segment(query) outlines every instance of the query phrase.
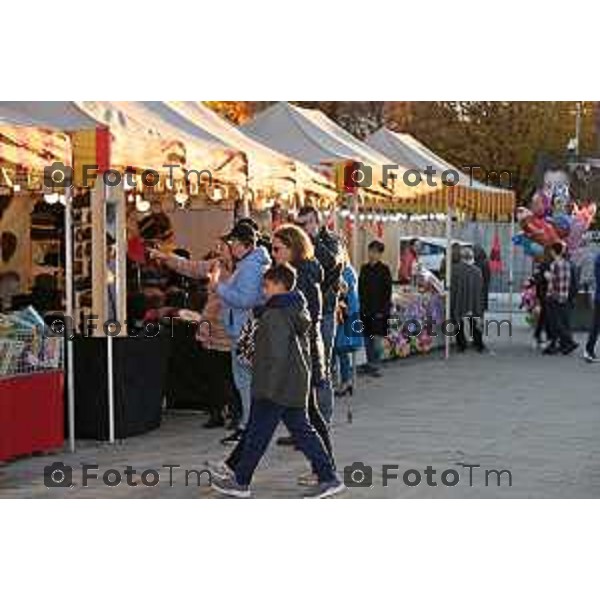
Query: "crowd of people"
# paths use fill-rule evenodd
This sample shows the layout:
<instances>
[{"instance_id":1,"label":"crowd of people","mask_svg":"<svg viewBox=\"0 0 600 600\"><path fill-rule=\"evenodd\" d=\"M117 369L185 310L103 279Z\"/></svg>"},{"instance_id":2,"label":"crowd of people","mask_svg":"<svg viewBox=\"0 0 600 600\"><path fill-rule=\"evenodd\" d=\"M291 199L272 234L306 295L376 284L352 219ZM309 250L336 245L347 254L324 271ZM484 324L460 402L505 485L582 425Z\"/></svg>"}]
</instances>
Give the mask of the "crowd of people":
<instances>
[{"instance_id":1,"label":"crowd of people","mask_svg":"<svg viewBox=\"0 0 600 600\"><path fill-rule=\"evenodd\" d=\"M562 242L557 242L548 247L544 260L537 264L533 275L526 284L526 288L532 291L531 295L524 294L524 301L535 303L534 311L537 316L534 331L534 338L537 344L541 348L544 355L554 355L560 353L567 355L572 353L578 346L572 336L570 321L570 314L578 289L575 265L567 258L565 246ZM584 358L591 362L596 360L594 351L595 339L593 331L584 353ZM597 291L600 286L596 285Z\"/></svg>"},{"instance_id":2,"label":"crowd of people","mask_svg":"<svg viewBox=\"0 0 600 600\"><path fill-rule=\"evenodd\" d=\"M204 352L209 418L204 427L227 427L234 430L220 441L233 448L225 460L209 463L215 488L226 495L247 497L253 473L281 420L290 434L279 438L277 444L292 446L305 454L312 468L298 478L298 484L312 487L315 496L324 497L339 493L344 487L337 475L331 431L335 398L354 394L353 355L364 346L367 362L357 369L367 377L379 378L392 306L392 272L382 259L386 247L376 239L368 245L368 259L357 274L348 257L343 239L322 224L318 210L308 205L299 210L294 223L281 224L268 240L260 236L258 226L251 218L241 218L202 261L153 249L150 258L164 267L187 278L207 281L207 298L201 313L187 309L179 310L178 317L199 323L195 335ZM489 274L485 253L479 252L477 262L471 249L452 248L452 317L460 321L470 316L481 316L486 306ZM415 238L400 258L399 275L404 282L414 279L419 247ZM475 324L472 333L476 349L484 349L481 330ZM457 348L464 351L468 344L462 327L457 337Z\"/></svg>"},{"instance_id":3,"label":"crowd of people","mask_svg":"<svg viewBox=\"0 0 600 600\"><path fill-rule=\"evenodd\" d=\"M233 450L225 461L212 466L214 486L226 495L247 496L252 475L280 420L286 425L290 435L279 439L279 443L292 445L306 455L313 469L299 479L301 483L315 488L315 496L324 497L338 493L344 487L336 475L331 432L334 403L334 358L340 363L338 394L347 394L353 386L348 354L357 348L363 338L360 333L353 335L343 327L344 314L357 309L356 276L348 260L342 239L321 225L319 212L311 206L299 210L296 222L283 225L275 230L268 244L260 238L257 224L250 219L241 219L219 242L213 258L196 261L155 250L151 258L188 277L208 279L208 298L201 314L188 310L179 310L179 316L211 327L198 327L196 334L198 340L208 352L211 376L208 384L211 403L208 427L224 426L226 411L235 423L233 433L222 440L223 444L233 444Z\"/></svg>"},{"instance_id":4,"label":"crowd of people","mask_svg":"<svg viewBox=\"0 0 600 600\"><path fill-rule=\"evenodd\" d=\"M316 497L328 497L345 489L337 474L332 437L334 398L354 393L352 355L364 345L367 362L357 370L370 378L380 378L385 338L392 309L392 272L382 259L386 247L376 239L368 244L368 259L357 274L349 260L343 240L321 223L319 212L309 205L300 210L294 222L280 225L268 240L261 238L257 224L251 218L240 219L203 261L153 250L152 259L185 277L208 280L208 294L202 313L180 309L179 317L211 326L198 328L195 335L205 352L209 408L207 427L229 427L234 430L221 441L233 448L225 460L209 463L215 489L227 495L247 498L253 473L281 421L290 433L277 439L278 444L291 446L304 453L312 469L300 476L297 483L313 488ZM476 351L485 352L481 319L488 308L490 267L482 246L451 245L451 319L458 324L455 348L462 353L468 348L467 332ZM547 343L543 354L570 353L577 347L571 334L568 313L574 287L574 275L560 243L550 247L548 261L540 264L531 282L542 301L535 336L540 343L545 332ZM400 258L399 275L404 282L414 279L419 250L419 240L413 240ZM597 361L594 349L600 326L600 294L597 290L595 318L585 353L586 360ZM600 283L600 257L596 262L596 277Z\"/></svg>"}]
</instances>

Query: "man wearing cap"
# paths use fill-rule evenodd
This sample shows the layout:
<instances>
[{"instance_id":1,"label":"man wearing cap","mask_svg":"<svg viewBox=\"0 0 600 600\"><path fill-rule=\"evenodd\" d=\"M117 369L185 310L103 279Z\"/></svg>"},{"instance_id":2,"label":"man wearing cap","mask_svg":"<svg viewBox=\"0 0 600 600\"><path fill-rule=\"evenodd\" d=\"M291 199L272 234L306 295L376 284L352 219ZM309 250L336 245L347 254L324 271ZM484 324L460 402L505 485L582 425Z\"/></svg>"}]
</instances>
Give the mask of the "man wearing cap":
<instances>
[{"instance_id":1,"label":"man wearing cap","mask_svg":"<svg viewBox=\"0 0 600 600\"><path fill-rule=\"evenodd\" d=\"M225 328L232 342L232 364L234 380L242 401L242 414L238 430L232 435L224 439L222 443L238 443L249 418L251 398L251 372L239 361L235 349L243 326L252 314L252 309L264 303L262 286L263 276L272 261L264 247L257 246L257 233L250 224L242 222L235 225L222 239L229 244L235 264L234 272L227 281L218 282L218 277L213 278L215 289L223 305L223 317Z\"/></svg>"},{"instance_id":2,"label":"man wearing cap","mask_svg":"<svg viewBox=\"0 0 600 600\"><path fill-rule=\"evenodd\" d=\"M325 379L318 391L318 397L319 407L326 421L330 423L333 418L334 395L332 380L333 347L336 334L336 315L341 286L343 279L342 274L346 263L343 243L339 237L325 227L321 225L319 213L315 207L307 205L300 209L295 223L308 234L314 245L315 257L320 263L324 273L324 277L321 286L323 298L323 316L321 324L321 331L325 349Z\"/></svg>"}]
</instances>

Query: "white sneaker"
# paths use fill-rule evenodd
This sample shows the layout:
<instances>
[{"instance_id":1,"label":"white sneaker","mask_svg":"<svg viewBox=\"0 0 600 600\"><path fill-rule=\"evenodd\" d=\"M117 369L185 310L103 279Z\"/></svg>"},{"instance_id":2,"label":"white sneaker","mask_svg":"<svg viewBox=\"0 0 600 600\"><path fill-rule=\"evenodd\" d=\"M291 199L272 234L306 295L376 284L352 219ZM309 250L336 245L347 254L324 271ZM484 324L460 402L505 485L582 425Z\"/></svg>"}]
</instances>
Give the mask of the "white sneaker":
<instances>
[{"instance_id":1,"label":"white sneaker","mask_svg":"<svg viewBox=\"0 0 600 600\"><path fill-rule=\"evenodd\" d=\"M309 498L321 499L322 498L328 498L344 492L348 488L337 478L329 482L319 483L306 497Z\"/></svg>"},{"instance_id":2,"label":"white sneaker","mask_svg":"<svg viewBox=\"0 0 600 600\"><path fill-rule=\"evenodd\" d=\"M241 486L235 479L235 477L220 479L211 481L211 488L223 495L238 498L242 498L246 499L252 497L248 486Z\"/></svg>"},{"instance_id":3,"label":"white sneaker","mask_svg":"<svg viewBox=\"0 0 600 600\"><path fill-rule=\"evenodd\" d=\"M233 476L233 472L223 460L219 461L206 460L205 465L211 473L214 476L220 479L227 479Z\"/></svg>"},{"instance_id":4,"label":"white sneaker","mask_svg":"<svg viewBox=\"0 0 600 600\"><path fill-rule=\"evenodd\" d=\"M587 362L590 363L596 363L600 362L600 358L599 358L592 354L588 353L587 349L584 349L582 358Z\"/></svg>"}]
</instances>

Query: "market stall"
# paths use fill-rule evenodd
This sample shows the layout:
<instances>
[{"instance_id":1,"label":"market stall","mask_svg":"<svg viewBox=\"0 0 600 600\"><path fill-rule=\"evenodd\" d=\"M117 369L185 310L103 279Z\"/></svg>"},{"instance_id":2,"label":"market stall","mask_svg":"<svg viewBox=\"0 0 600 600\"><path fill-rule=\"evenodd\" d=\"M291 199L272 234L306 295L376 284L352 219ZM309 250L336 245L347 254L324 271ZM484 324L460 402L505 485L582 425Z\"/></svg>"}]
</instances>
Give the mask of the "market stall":
<instances>
[{"instance_id":1,"label":"market stall","mask_svg":"<svg viewBox=\"0 0 600 600\"><path fill-rule=\"evenodd\" d=\"M246 196L255 211L273 208L272 204L294 203L304 194L335 194L327 180L306 166L263 148L233 128L213 120L210 127L178 110L163 102L0 102L0 156L8 191L17 201L0 204L4 217L1 229L20 227L29 231L26 245L19 244L9 266L18 265L21 297L9 290L8 303L39 304L31 293L32 257L40 255L42 264L55 256L53 302L42 312L65 314L68 413L67 428L73 449L75 436L111 441L158 427L164 396L172 404L172 387L181 387L181 363L189 360L194 340L188 335L173 344L168 326L158 335L146 327L158 325L145 320L155 307L194 307L194 286L156 268L148 258L148 249L157 247L169 252L177 248L200 259L231 224L239 204ZM49 161L73 170L73 187L53 183L49 189L43 176ZM146 182L142 170L155 170L161 180ZM118 185L107 185L106 174L119 178ZM44 250L31 252L30 243L44 244ZM39 218L31 210L35 204L43 209ZM87 177L85 165L98 165ZM252 150L252 167L245 151Z\"/></svg>"},{"instance_id":2,"label":"market stall","mask_svg":"<svg viewBox=\"0 0 600 600\"><path fill-rule=\"evenodd\" d=\"M44 321L36 311L30 307L25 310L0 313L0 462L21 456L61 449L64 443L63 342L62 338L49 338L44 335Z\"/></svg>"},{"instance_id":3,"label":"market stall","mask_svg":"<svg viewBox=\"0 0 600 600\"><path fill-rule=\"evenodd\" d=\"M54 224L47 217L36 224L26 203L15 201L5 206L2 228L32 222L31 240L39 236L37 229L57 235L60 288L56 288L56 304L45 308L65 314L66 320L68 371L68 430L73 448L75 435L113 441L116 435L125 436L156 426L162 401L164 382L156 379L164 369L155 365L157 356L164 355L164 339L147 336L129 340L126 327L113 339L103 326L109 321L127 323L126 214L133 209L140 214L149 209L152 199L172 198L180 189L162 184L150 185L139 177L139 170L154 169L165 176L166 166L178 159L183 166L201 158L216 169L221 183L231 161L217 162L224 156L231 156L221 143L201 142L152 117L150 108L109 102L87 103L64 102L0 103L0 155L6 177L10 182L10 196L32 195L45 210L49 205L59 218ZM73 168L73 187L46 182L44 168ZM130 170L138 170L137 176L127 192L125 177L118 185L108 186L103 175L110 169L118 175ZM25 273L32 268L26 252L20 257L19 266ZM96 165L93 175L86 180L85 165ZM85 330L93 314L95 331ZM62 151L51 154L45 150L45 145ZM149 371L158 376L153 378L138 376ZM135 365L124 358L132 355L138 359ZM201 181L196 187L198 195L204 191ZM99 369L97 363L100 356L105 369ZM22 291L28 291L29 284L24 282ZM168 355L160 363L167 365Z\"/></svg>"},{"instance_id":4,"label":"market stall","mask_svg":"<svg viewBox=\"0 0 600 600\"><path fill-rule=\"evenodd\" d=\"M394 254L392 260L397 263L399 244L399 229L393 226L401 219L409 219L416 215L435 220L445 219L445 228L446 248L450 248L453 238L453 227L456 222L471 219L486 221L504 220L511 222L511 231L514 231L515 196L512 190L481 183L474 178L478 173L466 174L436 154L412 136L381 128L367 138L366 142L397 161L424 175L429 171L434 170L433 184L437 191L420 196L417 201L408 206L402 205L395 210L376 211L369 216L381 233L385 229L392 232ZM511 246L511 255L509 261L509 294L512 299L513 277L513 254ZM444 278L447 283L451 280L451 261L446 260ZM450 294L445 292L445 315L451 314ZM445 336L443 340L447 359L449 356L449 337ZM451 176L454 185L443 187L443 181Z\"/></svg>"}]
</instances>

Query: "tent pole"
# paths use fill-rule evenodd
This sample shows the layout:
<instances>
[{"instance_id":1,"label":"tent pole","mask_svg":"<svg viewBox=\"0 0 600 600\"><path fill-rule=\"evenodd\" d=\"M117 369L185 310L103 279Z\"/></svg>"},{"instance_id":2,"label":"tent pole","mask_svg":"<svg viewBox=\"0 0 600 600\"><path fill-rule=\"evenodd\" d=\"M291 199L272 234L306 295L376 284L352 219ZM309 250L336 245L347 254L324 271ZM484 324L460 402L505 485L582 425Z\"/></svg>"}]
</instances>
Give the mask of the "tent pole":
<instances>
[{"instance_id":1,"label":"tent pole","mask_svg":"<svg viewBox=\"0 0 600 600\"><path fill-rule=\"evenodd\" d=\"M512 328L513 325L513 298L514 276L514 245L512 241L515 234L515 217L514 210L511 211L510 230L509 257L509 279L508 283L509 295L509 319Z\"/></svg>"},{"instance_id":2,"label":"tent pole","mask_svg":"<svg viewBox=\"0 0 600 600\"><path fill-rule=\"evenodd\" d=\"M114 372L113 349L113 335L107 335L107 375L108 409L109 443L114 444L115 440L114 396ZM106 262L107 250L107 242L106 237L107 229L106 208L109 201L110 201L108 188L104 181L100 182L99 192L103 200L102 205L102 232L101 245ZM102 311L103 319L106 321L108 315L107 306L107 288L108 282L106 278L107 271L103 270L103 276L98 283L102 286L102 294L103 302ZM114 315L117 320L119 315Z\"/></svg>"},{"instance_id":3,"label":"tent pole","mask_svg":"<svg viewBox=\"0 0 600 600\"><path fill-rule=\"evenodd\" d=\"M359 224L358 196L358 192L355 191L352 198L353 204L352 202L353 217L354 227L353 231L352 248L352 261L355 267L358 273L359 268L358 259L358 246Z\"/></svg>"},{"instance_id":4,"label":"tent pole","mask_svg":"<svg viewBox=\"0 0 600 600\"><path fill-rule=\"evenodd\" d=\"M75 407L74 384L74 345L70 336L72 331L73 307L73 249L72 226L72 188L65 188L65 277L66 299L66 311L64 327L65 334L64 339L67 362L66 368L67 378L67 396L68 416L69 438L69 449L71 453L75 453Z\"/></svg>"},{"instance_id":5,"label":"tent pole","mask_svg":"<svg viewBox=\"0 0 600 600\"><path fill-rule=\"evenodd\" d=\"M451 273L452 253L451 249L452 227L453 197L451 201L453 187L448 190L447 203L446 226L446 250L445 273L445 292L446 290L445 305L446 319L449 320L451 313L451 302L450 287ZM445 334L445 360L449 360L450 352L450 337Z\"/></svg>"}]
</instances>

